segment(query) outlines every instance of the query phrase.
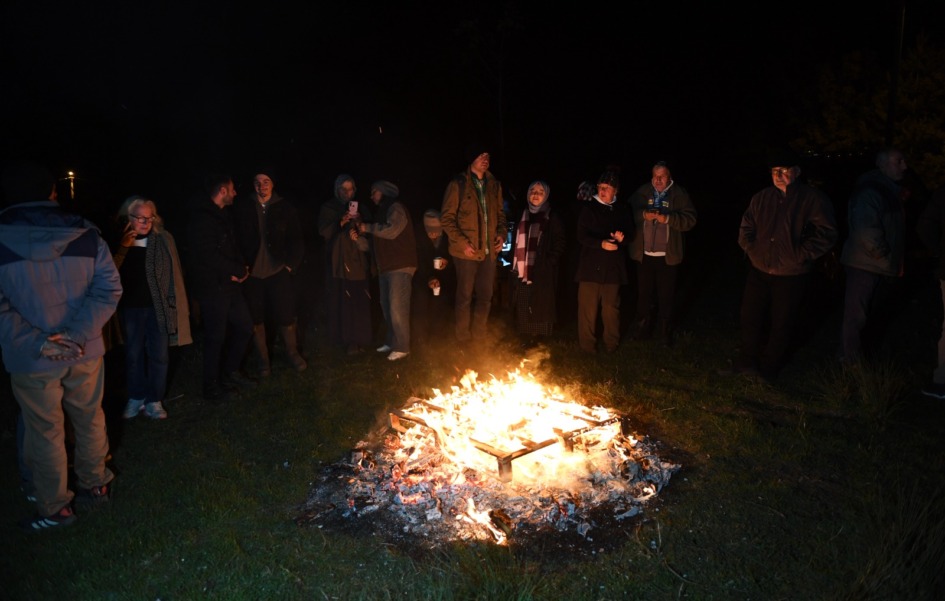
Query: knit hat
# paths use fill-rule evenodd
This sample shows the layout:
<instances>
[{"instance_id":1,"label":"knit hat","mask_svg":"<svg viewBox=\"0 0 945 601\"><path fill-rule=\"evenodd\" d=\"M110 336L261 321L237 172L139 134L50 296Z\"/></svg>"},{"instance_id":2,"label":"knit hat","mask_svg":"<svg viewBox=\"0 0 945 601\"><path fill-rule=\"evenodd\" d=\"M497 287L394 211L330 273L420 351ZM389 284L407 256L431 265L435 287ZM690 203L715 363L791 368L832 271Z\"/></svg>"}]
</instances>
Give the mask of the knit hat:
<instances>
[{"instance_id":1,"label":"knit hat","mask_svg":"<svg viewBox=\"0 0 945 601\"><path fill-rule=\"evenodd\" d=\"M598 180L598 185L602 184L606 184L611 186L616 189L619 189L619 174L614 170L607 170L602 173Z\"/></svg>"},{"instance_id":2,"label":"knit hat","mask_svg":"<svg viewBox=\"0 0 945 601\"><path fill-rule=\"evenodd\" d=\"M399 188L392 182L385 180L378 180L372 184L372 190L379 190L383 196L392 199L396 199L399 195Z\"/></svg>"},{"instance_id":3,"label":"knit hat","mask_svg":"<svg viewBox=\"0 0 945 601\"><path fill-rule=\"evenodd\" d=\"M427 232L433 234L433 233L438 234L442 232L442 227L440 219L441 213L435 209L428 209L423 216L423 225Z\"/></svg>"},{"instance_id":4,"label":"knit hat","mask_svg":"<svg viewBox=\"0 0 945 601\"><path fill-rule=\"evenodd\" d=\"M3 169L2 178L2 184L4 196L4 201L7 206L24 202L49 200L55 181L53 175L45 166L29 161L20 161L9 164Z\"/></svg>"},{"instance_id":5,"label":"knit hat","mask_svg":"<svg viewBox=\"0 0 945 601\"><path fill-rule=\"evenodd\" d=\"M466 162L471 165L478 157L484 153L490 153L489 145L481 141L475 141L467 145L465 151Z\"/></svg>"},{"instance_id":6,"label":"knit hat","mask_svg":"<svg viewBox=\"0 0 945 601\"><path fill-rule=\"evenodd\" d=\"M261 174L267 176L274 182L276 181L277 171L271 164L266 164L262 165L259 165L253 173L254 177Z\"/></svg>"}]
</instances>

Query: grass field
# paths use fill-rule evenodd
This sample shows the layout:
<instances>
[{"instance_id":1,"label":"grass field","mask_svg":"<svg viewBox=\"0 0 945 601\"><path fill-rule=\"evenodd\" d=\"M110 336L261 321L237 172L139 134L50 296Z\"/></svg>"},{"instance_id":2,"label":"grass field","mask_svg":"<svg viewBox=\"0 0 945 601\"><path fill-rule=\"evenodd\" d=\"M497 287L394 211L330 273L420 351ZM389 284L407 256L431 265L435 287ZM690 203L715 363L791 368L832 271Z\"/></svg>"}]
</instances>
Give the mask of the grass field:
<instances>
[{"instance_id":1,"label":"grass field","mask_svg":"<svg viewBox=\"0 0 945 601\"><path fill-rule=\"evenodd\" d=\"M801 336L804 342L775 386L715 375L736 352L740 270L711 271L711 261L693 261L681 285L682 320L672 349L650 342L624 342L617 353L592 356L579 353L572 324L565 323L548 347L549 359L528 366L544 382L561 386L579 398L626 412L637 429L661 443L661 454L683 466L660 496L639 516L596 536L608 543L591 552L569 550L566 546L498 547L488 544L453 543L432 554L412 555L356 530L335 532L294 523L319 468L345 456L354 444L384 421L387 410L413 396L430 397L432 388L449 388L467 369L502 376L523 359L515 337L503 331L503 310L494 311L492 344L478 353L456 348L447 332L440 344L415 349L409 358L392 364L373 351L353 358L327 347L320 330L313 331L307 372L294 374L277 353L273 376L255 392L226 405L199 398L200 344L182 350L169 395L167 421L120 420L124 393L113 386L106 401L116 480L112 502L61 531L30 535L17 531L16 520L34 511L18 490L14 446L14 403L3 390L0 486L2 598L106 600L277 599L568 599L911 599L941 599L945 593L945 404L917 394L931 372L937 328L933 287L918 285L901 312L890 316L887 351L871 368L843 371L835 360L837 312L833 284L824 281L826 302L810 304ZM109 357L110 380L120 381L121 358Z\"/></svg>"}]
</instances>

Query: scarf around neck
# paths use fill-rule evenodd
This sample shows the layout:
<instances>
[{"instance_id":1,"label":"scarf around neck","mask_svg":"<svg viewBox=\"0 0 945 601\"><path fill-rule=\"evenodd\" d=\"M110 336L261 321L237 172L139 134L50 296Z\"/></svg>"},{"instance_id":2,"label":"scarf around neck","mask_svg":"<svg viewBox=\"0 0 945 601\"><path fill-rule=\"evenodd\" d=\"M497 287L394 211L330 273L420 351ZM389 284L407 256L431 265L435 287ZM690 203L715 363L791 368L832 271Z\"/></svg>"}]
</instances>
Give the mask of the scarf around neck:
<instances>
[{"instance_id":1,"label":"scarf around neck","mask_svg":"<svg viewBox=\"0 0 945 601\"><path fill-rule=\"evenodd\" d=\"M517 227L515 248L513 259L513 269L524 283L531 283L529 270L534 266L541 236L547 225L549 217L550 206L546 198L544 203L536 208L529 204L524 211Z\"/></svg>"}]
</instances>

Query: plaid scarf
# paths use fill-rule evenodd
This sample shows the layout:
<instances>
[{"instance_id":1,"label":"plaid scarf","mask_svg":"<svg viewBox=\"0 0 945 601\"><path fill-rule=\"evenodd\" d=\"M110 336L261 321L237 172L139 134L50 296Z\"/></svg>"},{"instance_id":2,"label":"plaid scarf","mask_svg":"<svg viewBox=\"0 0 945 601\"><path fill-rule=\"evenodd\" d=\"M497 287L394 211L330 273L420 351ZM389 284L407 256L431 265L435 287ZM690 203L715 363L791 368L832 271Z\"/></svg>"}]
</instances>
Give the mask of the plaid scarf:
<instances>
[{"instance_id":1,"label":"plaid scarf","mask_svg":"<svg viewBox=\"0 0 945 601\"><path fill-rule=\"evenodd\" d=\"M513 269L521 280L527 284L531 283L529 276L529 269L534 266L539 242L542 234L548 222L548 214L550 206L546 199L542 205L535 207L530 204L525 209L517 227L516 240L513 261Z\"/></svg>"},{"instance_id":2,"label":"plaid scarf","mask_svg":"<svg viewBox=\"0 0 945 601\"><path fill-rule=\"evenodd\" d=\"M161 332L173 337L177 335L177 293L174 289L173 270L170 253L167 242L163 236L153 230L149 234L145 262L145 269L146 277Z\"/></svg>"}]
</instances>

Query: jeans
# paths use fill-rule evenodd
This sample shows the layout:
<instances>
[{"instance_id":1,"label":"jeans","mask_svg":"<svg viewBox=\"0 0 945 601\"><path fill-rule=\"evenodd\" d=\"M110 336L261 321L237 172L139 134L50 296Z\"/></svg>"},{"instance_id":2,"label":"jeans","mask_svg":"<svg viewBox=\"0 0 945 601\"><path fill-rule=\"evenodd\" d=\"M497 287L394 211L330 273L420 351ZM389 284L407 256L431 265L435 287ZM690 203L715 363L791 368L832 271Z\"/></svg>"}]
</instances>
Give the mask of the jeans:
<instances>
[{"instance_id":1,"label":"jeans","mask_svg":"<svg viewBox=\"0 0 945 601\"><path fill-rule=\"evenodd\" d=\"M402 352L410 352L410 310L412 286L412 274L405 272L389 272L379 274L380 303L387 327L385 342L393 351Z\"/></svg>"},{"instance_id":2,"label":"jeans","mask_svg":"<svg viewBox=\"0 0 945 601\"><path fill-rule=\"evenodd\" d=\"M120 309L119 317L123 332L125 349L128 398L133 399L143 399L146 403L163 402L166 391L169 360L169 341L166 333L162 333L158 324L156 312L153 307L135 307Z\"/></svg>"},{"instance_id":3,"label":"jeans","mask_svg":"<svg viewBox=\"0 0 945 601\"><path fill-rule=\"evenodd\" d=\"M480 338L486 334L487 321L491 307L496 270L496 259L490 255L481 261L453 257L456 272L455 329L457 341L468 341L474 334Z\"/></svg>"}]
</instances>

